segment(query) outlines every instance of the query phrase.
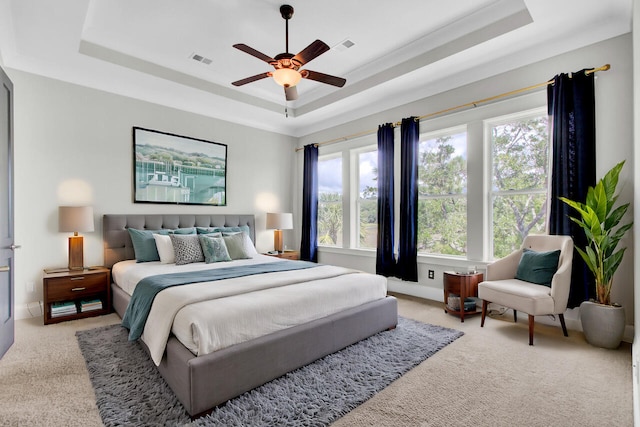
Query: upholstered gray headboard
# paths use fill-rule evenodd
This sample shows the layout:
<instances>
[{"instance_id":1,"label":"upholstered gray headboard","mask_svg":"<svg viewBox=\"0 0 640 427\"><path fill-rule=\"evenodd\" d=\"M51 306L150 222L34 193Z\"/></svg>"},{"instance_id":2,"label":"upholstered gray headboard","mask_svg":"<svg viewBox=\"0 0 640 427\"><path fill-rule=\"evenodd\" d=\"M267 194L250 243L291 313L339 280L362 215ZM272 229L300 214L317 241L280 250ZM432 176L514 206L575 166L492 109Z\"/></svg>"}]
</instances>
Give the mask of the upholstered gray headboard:
<instances>
[{"instance_id":1,"label":"upholstered gray headboard","mask_svg":"<svg viewBox=\"0 0 640 427\"><path fill-rule=\"evenodd\" d=\"M249 226L251 239L255 244L255 215L200 214L191 215L181 214L106 214L103 218L104 265L110 269L116 262L135 258L131 239L127 228L154 230L199 227L226 227Z\"/></svg>"}]
</instances>

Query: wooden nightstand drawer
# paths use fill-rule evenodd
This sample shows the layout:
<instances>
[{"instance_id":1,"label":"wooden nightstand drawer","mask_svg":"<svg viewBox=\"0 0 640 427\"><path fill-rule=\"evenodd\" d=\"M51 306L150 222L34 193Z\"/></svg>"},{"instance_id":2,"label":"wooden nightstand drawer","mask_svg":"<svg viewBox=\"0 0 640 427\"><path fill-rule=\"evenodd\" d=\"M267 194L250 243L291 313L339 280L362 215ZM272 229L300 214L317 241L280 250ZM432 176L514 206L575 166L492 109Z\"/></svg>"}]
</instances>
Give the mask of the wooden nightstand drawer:
<instances>
[{"instance_id":1,"label":"wooden nightstand drawer","mask_svg":"<svg viewBox=\"0 0 640 427\"><path fill-rule=\"evenodd\" d=\"M45 273L43 279L44 313L44 323L47 324L105 314L111 312L111 303L110 270L105 268L98 268L89 270L57 272Z\"/></svg>"},{"instance_id":2,"label":"wooden nightstand drawer","mask_svg":"<svg viewBox=\"0 0 640 427\"><path fill-rule=\"evenodd\" d=\"M46 289L47 300L51 301L73 299L79 296L87 295L104 291L107 285L106 273L102 274L76 275L78 276L54 278L48 279L48 285Z\"/></svg>"}]
</instances>

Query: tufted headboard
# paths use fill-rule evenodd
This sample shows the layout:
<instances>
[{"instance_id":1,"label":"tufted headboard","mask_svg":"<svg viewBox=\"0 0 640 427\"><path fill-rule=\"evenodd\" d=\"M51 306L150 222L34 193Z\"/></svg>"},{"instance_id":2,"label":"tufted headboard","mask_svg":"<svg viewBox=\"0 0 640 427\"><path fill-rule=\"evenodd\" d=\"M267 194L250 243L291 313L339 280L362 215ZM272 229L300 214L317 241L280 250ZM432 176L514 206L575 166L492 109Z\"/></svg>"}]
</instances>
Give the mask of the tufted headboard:
<instances>
[{"instance_id":1,"label":"tufted headboard","mask_svg":"<svg viewBox=\"0 0 640 427\"><path fill-rule=\"evenodd\" d=\"M156 230L197 227L233 227L245 225L249 226L251 239L255 244L255 215L200 214L191 215L183 214L105 214L103 220L104 265L109 268L119 261L135 258L132 242L127 228Z\"/></svg>"}]
</instances>

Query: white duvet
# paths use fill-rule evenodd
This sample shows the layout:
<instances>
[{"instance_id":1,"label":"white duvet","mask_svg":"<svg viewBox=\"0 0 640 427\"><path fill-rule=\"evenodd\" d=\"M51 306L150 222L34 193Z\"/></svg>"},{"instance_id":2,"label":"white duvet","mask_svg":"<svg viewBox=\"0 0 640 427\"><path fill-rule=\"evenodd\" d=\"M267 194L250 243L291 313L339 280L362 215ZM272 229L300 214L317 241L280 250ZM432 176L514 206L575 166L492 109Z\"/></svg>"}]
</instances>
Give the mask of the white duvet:
<instances>
[{"instance_id":1,"label":"white duvet","mask_svg":"<svg viewBox=\"0 0 640 427\"><path fill-rule=\"evenodd\" d=\"M195 355L203 355L238 343L327 316L343 310L385 297L387 289L385 277L334 266L321 265L313 268L256 275L166 288L156 296L141 338L149 348L154 362L160 364L168 338L171 332ZM279 258L257 255L252 259L210 264L198 263L179 266L157 262L141 263L126 261L114 265L112 272L115 283L131 295L137 283L143 278L152 275L199 269L216 268L270 262L281 262Z\"/></svg>"}]
</instances>

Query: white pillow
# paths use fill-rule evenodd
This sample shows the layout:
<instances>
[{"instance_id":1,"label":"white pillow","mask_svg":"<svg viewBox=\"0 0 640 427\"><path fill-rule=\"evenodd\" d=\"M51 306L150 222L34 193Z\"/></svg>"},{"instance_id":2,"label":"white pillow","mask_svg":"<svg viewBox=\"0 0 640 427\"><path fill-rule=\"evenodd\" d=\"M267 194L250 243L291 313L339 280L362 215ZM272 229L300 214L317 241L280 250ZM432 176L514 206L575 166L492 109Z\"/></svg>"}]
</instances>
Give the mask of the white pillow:
<instances>
[{"instance_id":1,"label":"white pillow","mask_svg":"<svg viewBox=\"0 0 640 427\"><path fill-rule=\"evenodd\" d=\"M175 263L175 255L173 245L169 235L153 234L160 259L161 263L168 264Z\"/></svg>"},{"instance_id":2,"label":"white pillow","mask_svg":"<svg viewBox=\"0 0 640 427\"><path fill-rule=\"evenodd\" d=\"M245 232L231 233L223 233L223 237L228 250L228 252L232 260L252 258L257 252L249 236Z\"/></svg>"}]
</instances>

